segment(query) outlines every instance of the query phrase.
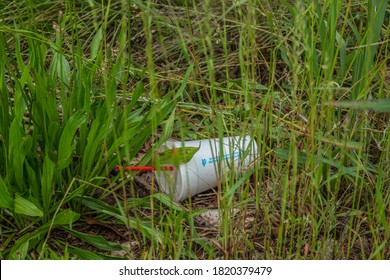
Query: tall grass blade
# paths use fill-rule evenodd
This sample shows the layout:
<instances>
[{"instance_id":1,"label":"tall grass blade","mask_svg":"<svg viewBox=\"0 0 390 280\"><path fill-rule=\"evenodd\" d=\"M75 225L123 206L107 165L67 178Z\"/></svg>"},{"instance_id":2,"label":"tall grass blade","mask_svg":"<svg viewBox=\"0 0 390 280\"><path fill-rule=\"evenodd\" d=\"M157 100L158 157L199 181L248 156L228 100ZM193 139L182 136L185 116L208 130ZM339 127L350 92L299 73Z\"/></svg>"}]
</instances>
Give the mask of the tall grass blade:
<instances>
[{"instance_id":1,"label":"tall grass blade","mask_svg":"<svg viewBox=\"0 0 390 280\"><path fill-rule=\"evenodd\" d=\"M368 110L372 111L389 113L390 111L390 98L386 98L384 99L369 100L349 101L340 101L329 103L327 103L324 105L333 106L344 108L348 108L362 110Z\"/></svg>"},{"instance_id":2,"label":"tall grass blade","mask_svg":"<svg viewBox=\"0 0 390 280\"><path fill-rule=\"evenodd\" d=\"M64 230L78 238L102 250L109 251L115 251L122 250L122 247L119 245L108 241L104 238L100 236L97 236L76 231L67 227L63 227Z\"/></svg>"},{"instance_id":3,"label":"tall grass blade","mask_svg":"<svg viewBox=\"0 0 390 280\"><path fill-rule=\"evenodd\" d=\"M0 208L5 208L12 209L13 207L13 199L2 177L0 175Z\"/></svg>"}]
</instances>

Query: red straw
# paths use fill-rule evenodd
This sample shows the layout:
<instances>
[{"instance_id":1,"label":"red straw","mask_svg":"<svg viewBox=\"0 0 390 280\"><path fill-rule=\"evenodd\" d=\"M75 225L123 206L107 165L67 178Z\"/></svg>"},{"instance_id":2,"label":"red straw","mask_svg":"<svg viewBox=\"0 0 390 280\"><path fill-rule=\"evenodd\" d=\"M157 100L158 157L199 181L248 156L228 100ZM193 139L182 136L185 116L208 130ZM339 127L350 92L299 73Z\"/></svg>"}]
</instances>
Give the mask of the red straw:
<instances>
[{"instance_id":1,"label":"red straw","mask_svg":"<svg viewBox=\"0 0 390 280\"><path fill-rule=\"evenodd\" d=\"M116 172L118 172L122 170L126 172L131 171L156 171L157 169L156 167L152 166L126 166L124 167L120 166L116 166L115 169ZM160 166L159 170L165 170L172 171L174 170L174 166Z\"/></svg>"}]
</instances>

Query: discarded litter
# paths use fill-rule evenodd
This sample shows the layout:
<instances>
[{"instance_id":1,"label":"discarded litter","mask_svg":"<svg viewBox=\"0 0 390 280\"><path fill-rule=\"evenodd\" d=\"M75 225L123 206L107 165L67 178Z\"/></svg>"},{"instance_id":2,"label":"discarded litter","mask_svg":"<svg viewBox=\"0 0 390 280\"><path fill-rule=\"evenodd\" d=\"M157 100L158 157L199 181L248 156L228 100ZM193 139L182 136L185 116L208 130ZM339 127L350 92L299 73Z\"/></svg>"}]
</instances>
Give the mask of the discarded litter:
<instances>
[{"instance_id":1,"label":"discarded litter","mask_svg":"<svg viewBox=\"0 0 390 280\"><path fill-rule=\"evenodd\" d=\"M170 170L161 170L155 171L156 180L163 192L172 196L176 201L180 201L210 189L216 186L227 172L235 170L239 172L248 167L257 157L257 144L250 136L242 137L227 137L220 139L218 138L194 141L181 142L177 141L169 141L162 146L159 151L163 152L170 149L181 148L194 147L198 148L197 151L189 161Z\"/></svg>"}]
</instances>

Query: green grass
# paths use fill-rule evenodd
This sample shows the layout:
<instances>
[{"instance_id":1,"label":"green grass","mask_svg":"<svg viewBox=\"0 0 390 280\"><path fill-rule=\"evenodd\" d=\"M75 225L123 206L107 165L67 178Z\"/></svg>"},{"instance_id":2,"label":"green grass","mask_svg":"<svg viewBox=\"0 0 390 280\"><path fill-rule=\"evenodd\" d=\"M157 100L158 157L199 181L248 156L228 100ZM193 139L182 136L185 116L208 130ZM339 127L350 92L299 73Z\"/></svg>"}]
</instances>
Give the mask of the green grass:
<instances>
[{"instance_id":1,"label":"green grass","mask_svg":"<svg viewBox=\"0 0 390 280\"><path fill-rule=\"evenodd\" d=\"M113 0L108 1L0 1L0 259L361 259L390 259L390 143L389 118L390 99L389 52L390 29L388 0L338 2L326 0L308 1L227 0L215 1L168 0L164 1ZM159 162L156 151L169 138L190 140L248 134L253 136L259 147L259 157L252 171L238 175L232 172L215 190L179 203L160 193L154 179L145 191L139 186L137 173L110 174L116 165L134 163L147 164ZM198 217L210 208L218 209L221 220L217 227L200 225ZM119 256L111 253L122 250L126 252Z\"/></svg>"}]
</instances>

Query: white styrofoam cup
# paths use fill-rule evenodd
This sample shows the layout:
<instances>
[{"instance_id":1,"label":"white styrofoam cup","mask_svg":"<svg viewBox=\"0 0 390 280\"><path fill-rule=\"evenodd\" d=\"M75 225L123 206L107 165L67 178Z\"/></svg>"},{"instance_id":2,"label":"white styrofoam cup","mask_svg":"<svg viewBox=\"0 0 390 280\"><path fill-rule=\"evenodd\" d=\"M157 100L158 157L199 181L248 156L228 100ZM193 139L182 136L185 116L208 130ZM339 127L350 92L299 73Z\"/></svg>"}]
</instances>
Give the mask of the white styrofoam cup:
<instances>
[{"instance_id":1,"label":"white styrofoam cup","mask_svg":"<svg viewBox=\"0 0 390 280\"><path fill-rule=\"evenodd\" d=\"M210 189L218 185L218 184L227 172L235 170L239 173L253 163L257 157L257 144L250 136L242 137L237 136L235 137L226 137L221 139L221 143L219 138L194 141L179 142L173 141L169 141L162 146L159 151L162 152L169 149L185 147L199 147L199 149L194 155L190 161L177 167L172 171L159 170L155 172L156 179L162 191L169 195L173 195L173 199L180 201Z\"/></svg>"}]
</instances>

